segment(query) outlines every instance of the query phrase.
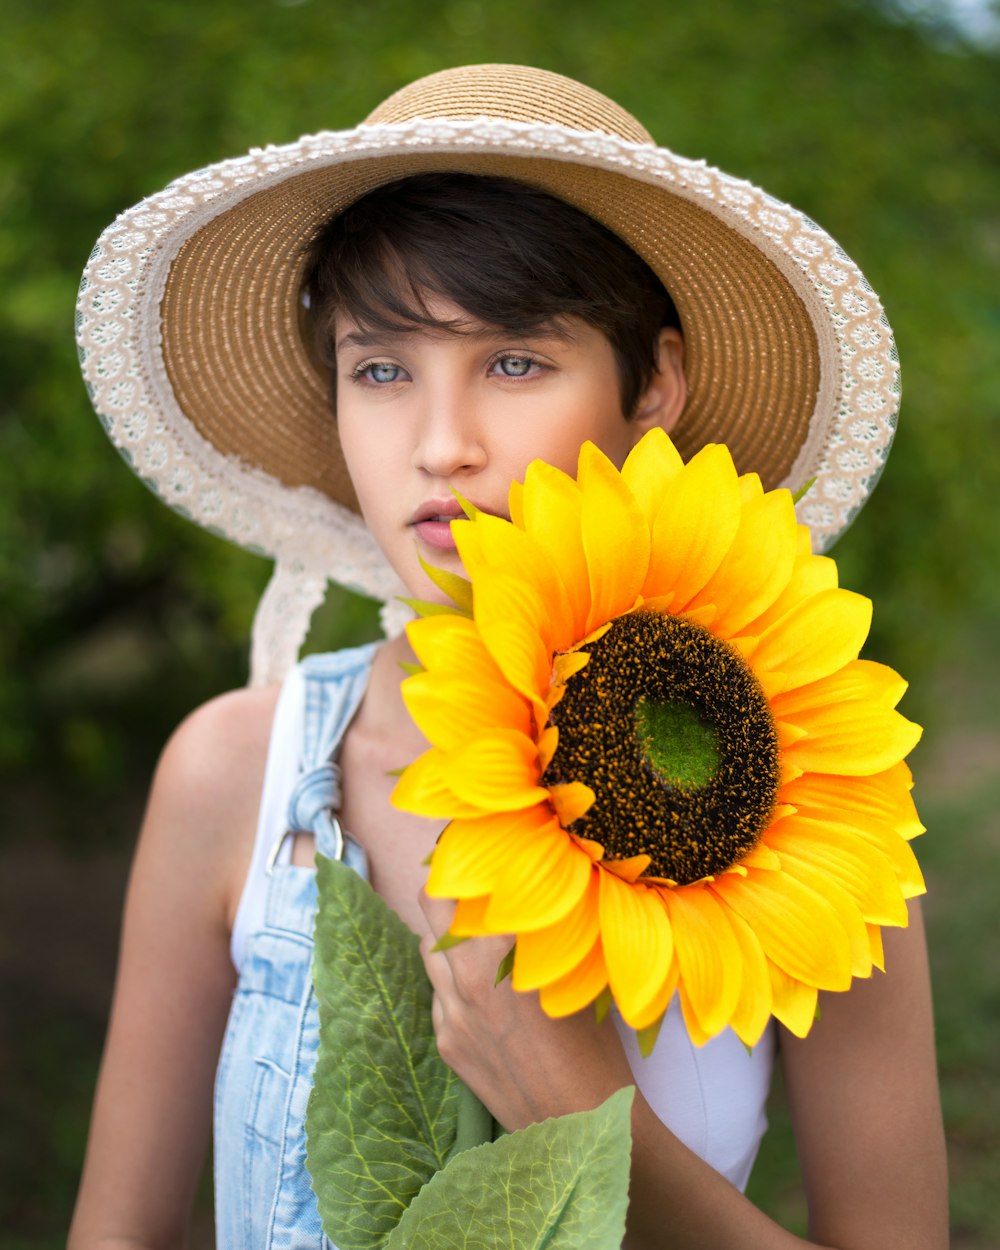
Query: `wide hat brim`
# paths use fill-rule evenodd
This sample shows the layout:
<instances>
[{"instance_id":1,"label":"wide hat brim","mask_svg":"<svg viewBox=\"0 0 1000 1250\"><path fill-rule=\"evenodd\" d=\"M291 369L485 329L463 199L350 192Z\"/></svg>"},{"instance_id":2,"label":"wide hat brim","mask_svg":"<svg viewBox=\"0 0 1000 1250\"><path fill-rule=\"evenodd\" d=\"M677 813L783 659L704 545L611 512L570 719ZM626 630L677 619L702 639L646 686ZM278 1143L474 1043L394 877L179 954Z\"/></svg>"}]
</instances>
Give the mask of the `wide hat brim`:
<instances>
[{"instance_id":1,"label":"wide hat brim","mask_svg":"<svg viewBox=\"0 0 1000 1250\"><path fill-rule=\"evenodd\" d=\"M307 247L326 220L374 187L409 174L444 170L515 177L571 202L612 229L657 271L678 307L685 336L689 400L673 438L686 457L708 442L726 442L740 471L758 471L766 487L813 485L798 506L818 551L827 548L851 521L876 482L892 440L898 406L898 371L892 337L878 300L858 269L828 234L801 213L744 181L656 146L633 118L605 97L559 75L513 66L477 66L440 73L404 88L355 129L309 136L192 172L123 214L103 233L86 268L78 302L78 334L85 379L110 437L143 480L171 506L216 532L323 582L327 577L384 600L399 587L359 517L329 407L329 380L311 357L302 334L301 286Z\"/></svg>"}]
</instances>

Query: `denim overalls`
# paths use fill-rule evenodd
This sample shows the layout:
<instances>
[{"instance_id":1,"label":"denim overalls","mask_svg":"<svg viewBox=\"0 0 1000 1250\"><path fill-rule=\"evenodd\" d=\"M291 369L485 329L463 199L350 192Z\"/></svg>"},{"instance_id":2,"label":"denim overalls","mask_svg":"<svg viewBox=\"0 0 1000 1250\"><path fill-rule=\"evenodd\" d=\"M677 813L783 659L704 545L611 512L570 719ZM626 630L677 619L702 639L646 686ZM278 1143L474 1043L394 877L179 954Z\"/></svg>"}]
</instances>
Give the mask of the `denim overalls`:
<instances>
[{"instance_id":1,"label":"denim overalls","mask_svg":"<svg viewBox=\"0 0 1000 1250\"><path fill-rule=\"evenodd\" d=\"M215 1094L215 1195L218 1250L335 1250L323 1232L305 1161L305 1115L318 1046L318 1014L312 982L313 926L317 899L314 869L274 862L280 841L269 862L264 925L248 940L217 1071ZM367 878L367 859L358 844L343 838L331 813L340 806L340 772L331 758L367 687L374 645L308 658L302 665L306 680L306 708L302 771L289 803L288 830L314 832L318 853L345 861Z\"/></svg>"},{"instance_id":2,"label":"denim overalls","mask_svg":"<svg viewBox=\"0 0 1000 1250\"><path fill-rule=\"evenodd\" d=\"M323 1233L305 1162L304 1120L318 1045L318 1015L311 975L313 921L316 907L315 873L313 869L273 863L269 871L264 922L248 938L217 1074L215 1108L215 1171L218 1250L336 1250ZM743 1190L767 1122L765 1109L776 1035L772 1026L751 1053L728 1031L700 1048L691 1043L678 1008L668 1013L654 1055L641 1059L633 1032L621 1027L622 1040L639 1087L664 1124L701 1157ZM286 828L314 832L319 853L338 856L339 827L330 815L340 806L340 773L331 759L366 689L374 646L309 657L301 666L305 681L305 714L302 770L290 800ZM369 875L363 850L345 838L341 857L363 877Z\"/></svg>"}]
</instances>

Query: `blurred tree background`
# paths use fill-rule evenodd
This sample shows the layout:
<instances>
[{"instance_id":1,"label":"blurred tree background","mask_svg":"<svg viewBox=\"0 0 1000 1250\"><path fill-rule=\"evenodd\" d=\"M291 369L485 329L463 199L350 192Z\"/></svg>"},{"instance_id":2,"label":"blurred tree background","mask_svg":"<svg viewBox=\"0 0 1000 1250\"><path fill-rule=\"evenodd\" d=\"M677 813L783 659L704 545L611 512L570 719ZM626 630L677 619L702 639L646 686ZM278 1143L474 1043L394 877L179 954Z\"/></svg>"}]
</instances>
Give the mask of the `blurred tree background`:
<instances>
[{"instance_id":1,"label":"blurred tree background","mask_svg":"<svg viewBox=\"0 0 1000 1250\"><path fill-rule=\"evenodd\" d=\"M900 437L877 495L837 550L843 581L877 603L870 655L896 665L915 682L905 710L929 726L915 762L928 835L920 848L928 874L943 1087L952 1164L954 1246L980 1250L999 1243L1000 987L993 900L1000 857L996 636L1000 620L1000 474L994 442L1000 429L1000 18L990 4L910 0L690 0L651 10L645 0L575 0L573 6L479 0L370 0L353 6L302 0L5 0L0 85L0 748L5 820L0 828L0 1248L62 1245L77 1178L107 1008L124 876L153 763L164 738L193 705L244 680L250 616L269 573L264 562L204 534L160 505L118 461L90 410L76 367L72 330L76 281L93 240L116 213L188 169L314 129L350 127L405 81L446 66L478 61L530 62L583 79L632 109L661 142L753 180L804 209L844 243L885 301L902 356L904 400ZM755 1199L800 1231L803 1210L780 1090L774 1095L774 1129L752 1185ZM372 605L335 593L319 615L310 646L328 648L373 632ZM195 1243L211 1245L203 1211Z\"/></svg>"}]
</instances>

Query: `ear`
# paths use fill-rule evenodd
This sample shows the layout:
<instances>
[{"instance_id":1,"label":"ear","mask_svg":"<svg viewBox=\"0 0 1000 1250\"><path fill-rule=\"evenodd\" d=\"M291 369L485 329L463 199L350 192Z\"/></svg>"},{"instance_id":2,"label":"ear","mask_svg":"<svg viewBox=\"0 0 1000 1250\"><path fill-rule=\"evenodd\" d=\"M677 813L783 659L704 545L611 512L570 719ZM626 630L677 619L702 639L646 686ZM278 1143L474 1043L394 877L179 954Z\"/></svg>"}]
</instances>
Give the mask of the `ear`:
<instances>
[{"instance_id":1,"label":"ear","mask_svg":"<svg viewBox=\"0 0 1000 1250\"><path fill-rule=\"evenodd\" d=\"M672 327L666 327L660 331L657 348L657 363L650 383L640 400L633 421L638 430L637 438L653 427L659 427L669 434L676 425L687 399L687 384L683 368L684 358L684 342L680 331Z\"/></svg>"}]
</instances>

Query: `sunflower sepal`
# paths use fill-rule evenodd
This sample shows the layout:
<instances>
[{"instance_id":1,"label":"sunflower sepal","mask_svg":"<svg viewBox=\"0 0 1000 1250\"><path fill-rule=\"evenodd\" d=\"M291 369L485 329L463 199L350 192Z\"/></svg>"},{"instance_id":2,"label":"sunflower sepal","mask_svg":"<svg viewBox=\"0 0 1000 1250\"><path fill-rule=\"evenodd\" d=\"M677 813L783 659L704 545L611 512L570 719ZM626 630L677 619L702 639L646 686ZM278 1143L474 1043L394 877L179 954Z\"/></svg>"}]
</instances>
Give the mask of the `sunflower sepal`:
<instances>
[{"instance_id":1,"label":"sunflower sepal","mask_svg":"<svg viewBox=\"0 0 1000 1250\"><path fill-rule=\"evenodd\" d=\"M598 1025L603 1023L613 1003L613 998L609 987L605 987L595 1000L593 1005L594 1007L595 1018Z\"/></svg>"},{"instance_id":2,"label":"sunflower sepal","mask_svg":"<svg viewBox=\"0 0 1000 1250\"><path fill-rule=\"evenodd\" d=\"M443 934L437 941L431 949L432 953L438 953L445 952L471 940L471 935L457 935L449 931Z\"/></svg>"},{"instance_id":3,"label":"sunflower sepal","mask_svg":"<svg viewBox=\"0 0 1000 1250\"><path fill-rule=\"evenodd\" d=\"M497 969L494 985L498 986L512 975L514 966L516 951L516 942L510 949L500 962Z\"/></svg>"},{"instance_id":4,"label":"sunflower sepal","mask_svg":"<svg viewBox=\"0 0 1000 1250\"><path fill-rule=\"evenodd\" d=\"M473 614L473 599L471 582L457 574L431 565L417 553L421 568L430 581L451 600L456 614L471 618Z\"/></svg>"},{"instance_id":5,"label":"sunflower sepal","mask_svg":"<svg viewBox=\"0 0 1000 1250\"><path fill-rule=\"evenodd\" d=\"M444 604L434 601L426 600L415 597L403 596L398 596L399 601L409 607L419 618L424 619L436 616L447 616L464 615L452 604Z\"/></svg>"}]
</instances>

